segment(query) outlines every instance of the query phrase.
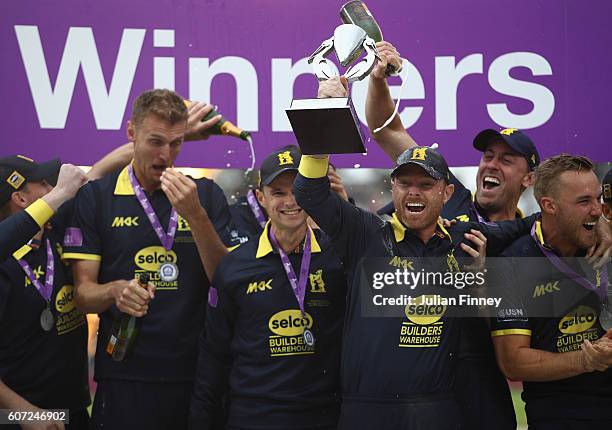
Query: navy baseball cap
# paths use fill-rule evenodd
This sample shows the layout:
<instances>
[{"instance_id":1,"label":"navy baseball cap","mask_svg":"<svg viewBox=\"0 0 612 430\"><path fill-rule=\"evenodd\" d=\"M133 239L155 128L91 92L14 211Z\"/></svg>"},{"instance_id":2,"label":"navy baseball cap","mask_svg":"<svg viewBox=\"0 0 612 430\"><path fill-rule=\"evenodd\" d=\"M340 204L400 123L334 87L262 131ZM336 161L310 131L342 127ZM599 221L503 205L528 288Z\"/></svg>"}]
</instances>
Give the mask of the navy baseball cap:
<instances>
[{"instance_id":1,"label":"navy baseball cap","mask_svg":"<svg viewBox=\"0 0 612 430\"><path fill-rule=\"evenodd\" d=\"M602 182L602 195L604 202L612 202L612 167L606 174Z\"/></svg>"},{"instance_id":2,"label":"navy baseball cap","mask_svg":"<svg viewBox=\"0 0 612 430\"><path fill-rule=\"evenodd\" d=\"M28 181L54 180L51 178L57 178L61 165L60 159L51 160L40 164L27 157L20 155L15 155L0 159L0 207L9 201L13 193L22 189Z\"/></svg>"},{"instance_id":3,"label":"navy baseball cap","mask_svg":"<svg viewBox=\"0 0 612 430\"><path fill-rule=\"evenodd\" d=\"M489 144L495 141L501 140L518 153L524 156L528 163L531 172L540 164L540 157L535 145L531 139L524 133L518 129L510 128L499 131L492 129L487 129L480 132L475 138L472 145L479 151L484 152Z\"/></svg>"},{"instance_id":4,"label":"navy baseball cap","mask_svg":"<svg viewBox=\"0 0 612 430\"><path fill-rule=\"evenodd\" d=\"M411 164L417 165L426 171L426 173L435 179L444 179L448 182L450 179L450 173L447 162L444 158L436 149L426 146L416 146L404 151L398 158L396 162L396 166L389 176L393 177L399 173L400 169L404 166Z\"/></svg>"},{"instance_id":5,"label":"navy baseball cap","mask_svg":"<svg viewBox=\"0 0 612 430\"><path fill-rule=\"evenodd\" d=\"M281 174L288 171L296 171L297 173L301 157L301 153L298 147L293 145L288 145L268 155L263 161L259 171L259 187L270 185L273 180Z\"/></svg>"}]
</instances>

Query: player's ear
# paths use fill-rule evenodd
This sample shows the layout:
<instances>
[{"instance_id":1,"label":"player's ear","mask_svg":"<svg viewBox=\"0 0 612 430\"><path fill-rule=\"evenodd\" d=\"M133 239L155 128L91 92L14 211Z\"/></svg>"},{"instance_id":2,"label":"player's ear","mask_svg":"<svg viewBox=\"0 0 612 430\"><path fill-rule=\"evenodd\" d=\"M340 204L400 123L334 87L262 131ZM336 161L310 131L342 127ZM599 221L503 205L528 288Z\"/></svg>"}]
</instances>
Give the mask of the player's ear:
<instances>
[{"instance_id":1,"label":"player's ear","mask_svg":"<svg viewBox=\"0 0 612 430\"><path fill-rule=\"evenodd\" d=\"M447 203L450 198L451 198L453 193L454 193L454 184L447 184L445 185L444 194L444 203Z\"/></svg>"},{"instance_id":2,"label":"player's ear","mask_svg":"<svg viewBox=\"0 0 612 430\"><path fill-rule=\"evenodd\" d=\"M263 188L256 188L255 191L256 197L259 203L259 204L263 206L265 203L265 196L263 190Z\"/></svg>"},{"instance_id":3,"label":"player's ear","mask_svg":"<svg viewBox=\"0 0 612 430\"><path fill-rule=\"evenodd\" d=\"M540 198L539 204L542 211L543 212L550 214L557 214L558 210L558 206L554 198L546 196L544 196Z\"/></svg>"}]
</instances>

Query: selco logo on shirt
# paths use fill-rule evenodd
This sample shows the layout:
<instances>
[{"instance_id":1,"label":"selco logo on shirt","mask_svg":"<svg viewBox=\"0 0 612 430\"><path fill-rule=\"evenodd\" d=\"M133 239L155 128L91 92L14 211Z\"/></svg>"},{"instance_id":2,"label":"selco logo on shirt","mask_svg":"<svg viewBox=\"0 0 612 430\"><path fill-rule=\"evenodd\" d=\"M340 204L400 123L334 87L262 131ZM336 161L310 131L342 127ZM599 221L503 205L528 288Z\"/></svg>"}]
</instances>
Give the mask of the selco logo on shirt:
<instances>
[{"instance_id":1,"label":"selco logo on shirt","mask_svg":"<svg viewBox=\"0 0 612 430\"><path fill-rule=\"evenodd\" d=\"M160 246L150 246L145 248L144 248L137 252L134 258L134 263L139 267L144 270L153 272L158 270L160 265L167 262L176 263L178 259L176 253L172 250L167 250Z\"/></svg>"},{"instance_id":2,"label":"selco logo on shirt","mask_svg":"<svg viewBox=\"0 0 612 430\"><path fill-rule=\"evenodd\" d=\"M307 311L303 316L299 309L287 309L276 313L270 319L268 325L269 330L274 334L269 337L270 357L311 354L315 354L315 345L306 345L303 334L306 329L312 329L314 321L311 315Z\"/></svg>"},{"instance_id":3,"label":"selco logo on shirt","mask_svg":"<svg viewBox=\"0 0 612 430\"><path fill-rule=\"evenodd\" d=\"M590 329L594 325L597 320L597 314L593 309L588 306L581 305L574 309L560 320L558 330L566 334L574 334L583 332Z\"/></svg>"},{"instance_id":4,"label":"selco logo on shirt","mask_svg":"<svg viewBox=\"0 0 612 430\"><path fill-rule=\"evenodd\" d=\"M405 314L410 322L402 322L398 346L404 348L412 348L439 347L444 327L444 321L440 321L446 311L446 305L436 304L435 296L429 295L423 295L415 298L414 303L410 304L405 307Z\"/></svg>"}]
</instances>

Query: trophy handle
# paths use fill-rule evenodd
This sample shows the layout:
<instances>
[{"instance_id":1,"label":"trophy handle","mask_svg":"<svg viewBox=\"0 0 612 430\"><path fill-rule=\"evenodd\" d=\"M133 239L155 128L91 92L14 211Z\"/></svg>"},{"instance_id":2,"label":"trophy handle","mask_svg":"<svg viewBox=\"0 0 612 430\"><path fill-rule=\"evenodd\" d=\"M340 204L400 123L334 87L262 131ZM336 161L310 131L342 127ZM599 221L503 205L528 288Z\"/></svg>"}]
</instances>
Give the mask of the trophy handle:
<instances>
[{"instance_id":1,"label":"trophy handle","mask_svg":"<svg viewBox=\"0 0 612 430\"><path fill-rule=\"evenodd\" d=\"M349 82L355 82L353 81L361 80L370 74L376 63L380 58L378 54L374 40L367 36L363 43L363 47L366 52L366 56L359 62L346 71L345 76Z\"/></svg>"},{"instance_id":2,"label":"trophy handle","mask_svg":"<svg viewBox=\"0 0 612 430\"><path fill-rule=\"evenodd\" d=\"M328 55L334 50L334 38L326 39L308 59L307 62L312 65L314 74L316 75L319 81L328 80L338 75L330 65L330 64L326 57Z\"/></svg>"}]
</instances>

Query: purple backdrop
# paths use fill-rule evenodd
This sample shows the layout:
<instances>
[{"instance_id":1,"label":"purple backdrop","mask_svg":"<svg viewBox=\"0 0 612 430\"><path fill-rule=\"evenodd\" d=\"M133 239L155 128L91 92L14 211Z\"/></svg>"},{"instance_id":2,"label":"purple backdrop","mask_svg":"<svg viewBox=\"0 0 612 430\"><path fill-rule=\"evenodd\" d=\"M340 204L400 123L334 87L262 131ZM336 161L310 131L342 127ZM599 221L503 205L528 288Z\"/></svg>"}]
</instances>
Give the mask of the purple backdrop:
<instances>
[{"instance_id":1,"label":"purple backdrop","mask_svg":"<svg viewBox=\"0 0 612 430\"><path fill-rule=\"evenodd\" d=\"M125 126L133 99L142 91L157 85L175 88L180 94L195 99L209 98L228 119L253 132L258 160L272 149L293 141L283 109L291 98L292 76L290 66L307 57L340 24L338 13L342 1L220 0L189 1L185 0L105 0L24 0L0 5L0 50L4 57L1 80L3 132L0 154L20 152L42 160L57 156L78 164L90 164L125 140ZM514 126L528 130L544 157L563 151L586 154L601 162L612 160L612 146L606 142L612 128L608 113L612 59L606 53L612 39L609 27L612 5L608 0L547 0L416 0L401 2L388 0L367 2L386 36L410 63L404 68L410 73L400 108L405 120L418 143L438 142L452 165L473 165L480 157L471 147L471 139L481 128ZM237 139L215 136L207 141L186 144L177 164L198 167L246 167L250 164L248 146ZM383 167L390 163L373 143L368 144L369 155L341 156L335 162L341 166ZM308 73L295 78L292 97L312 97L316 92L316 80ZM356 105L363 106L364 87L352 90ZM400 77L390 82L398 86Z\"/></svg>"}]
</instances>

